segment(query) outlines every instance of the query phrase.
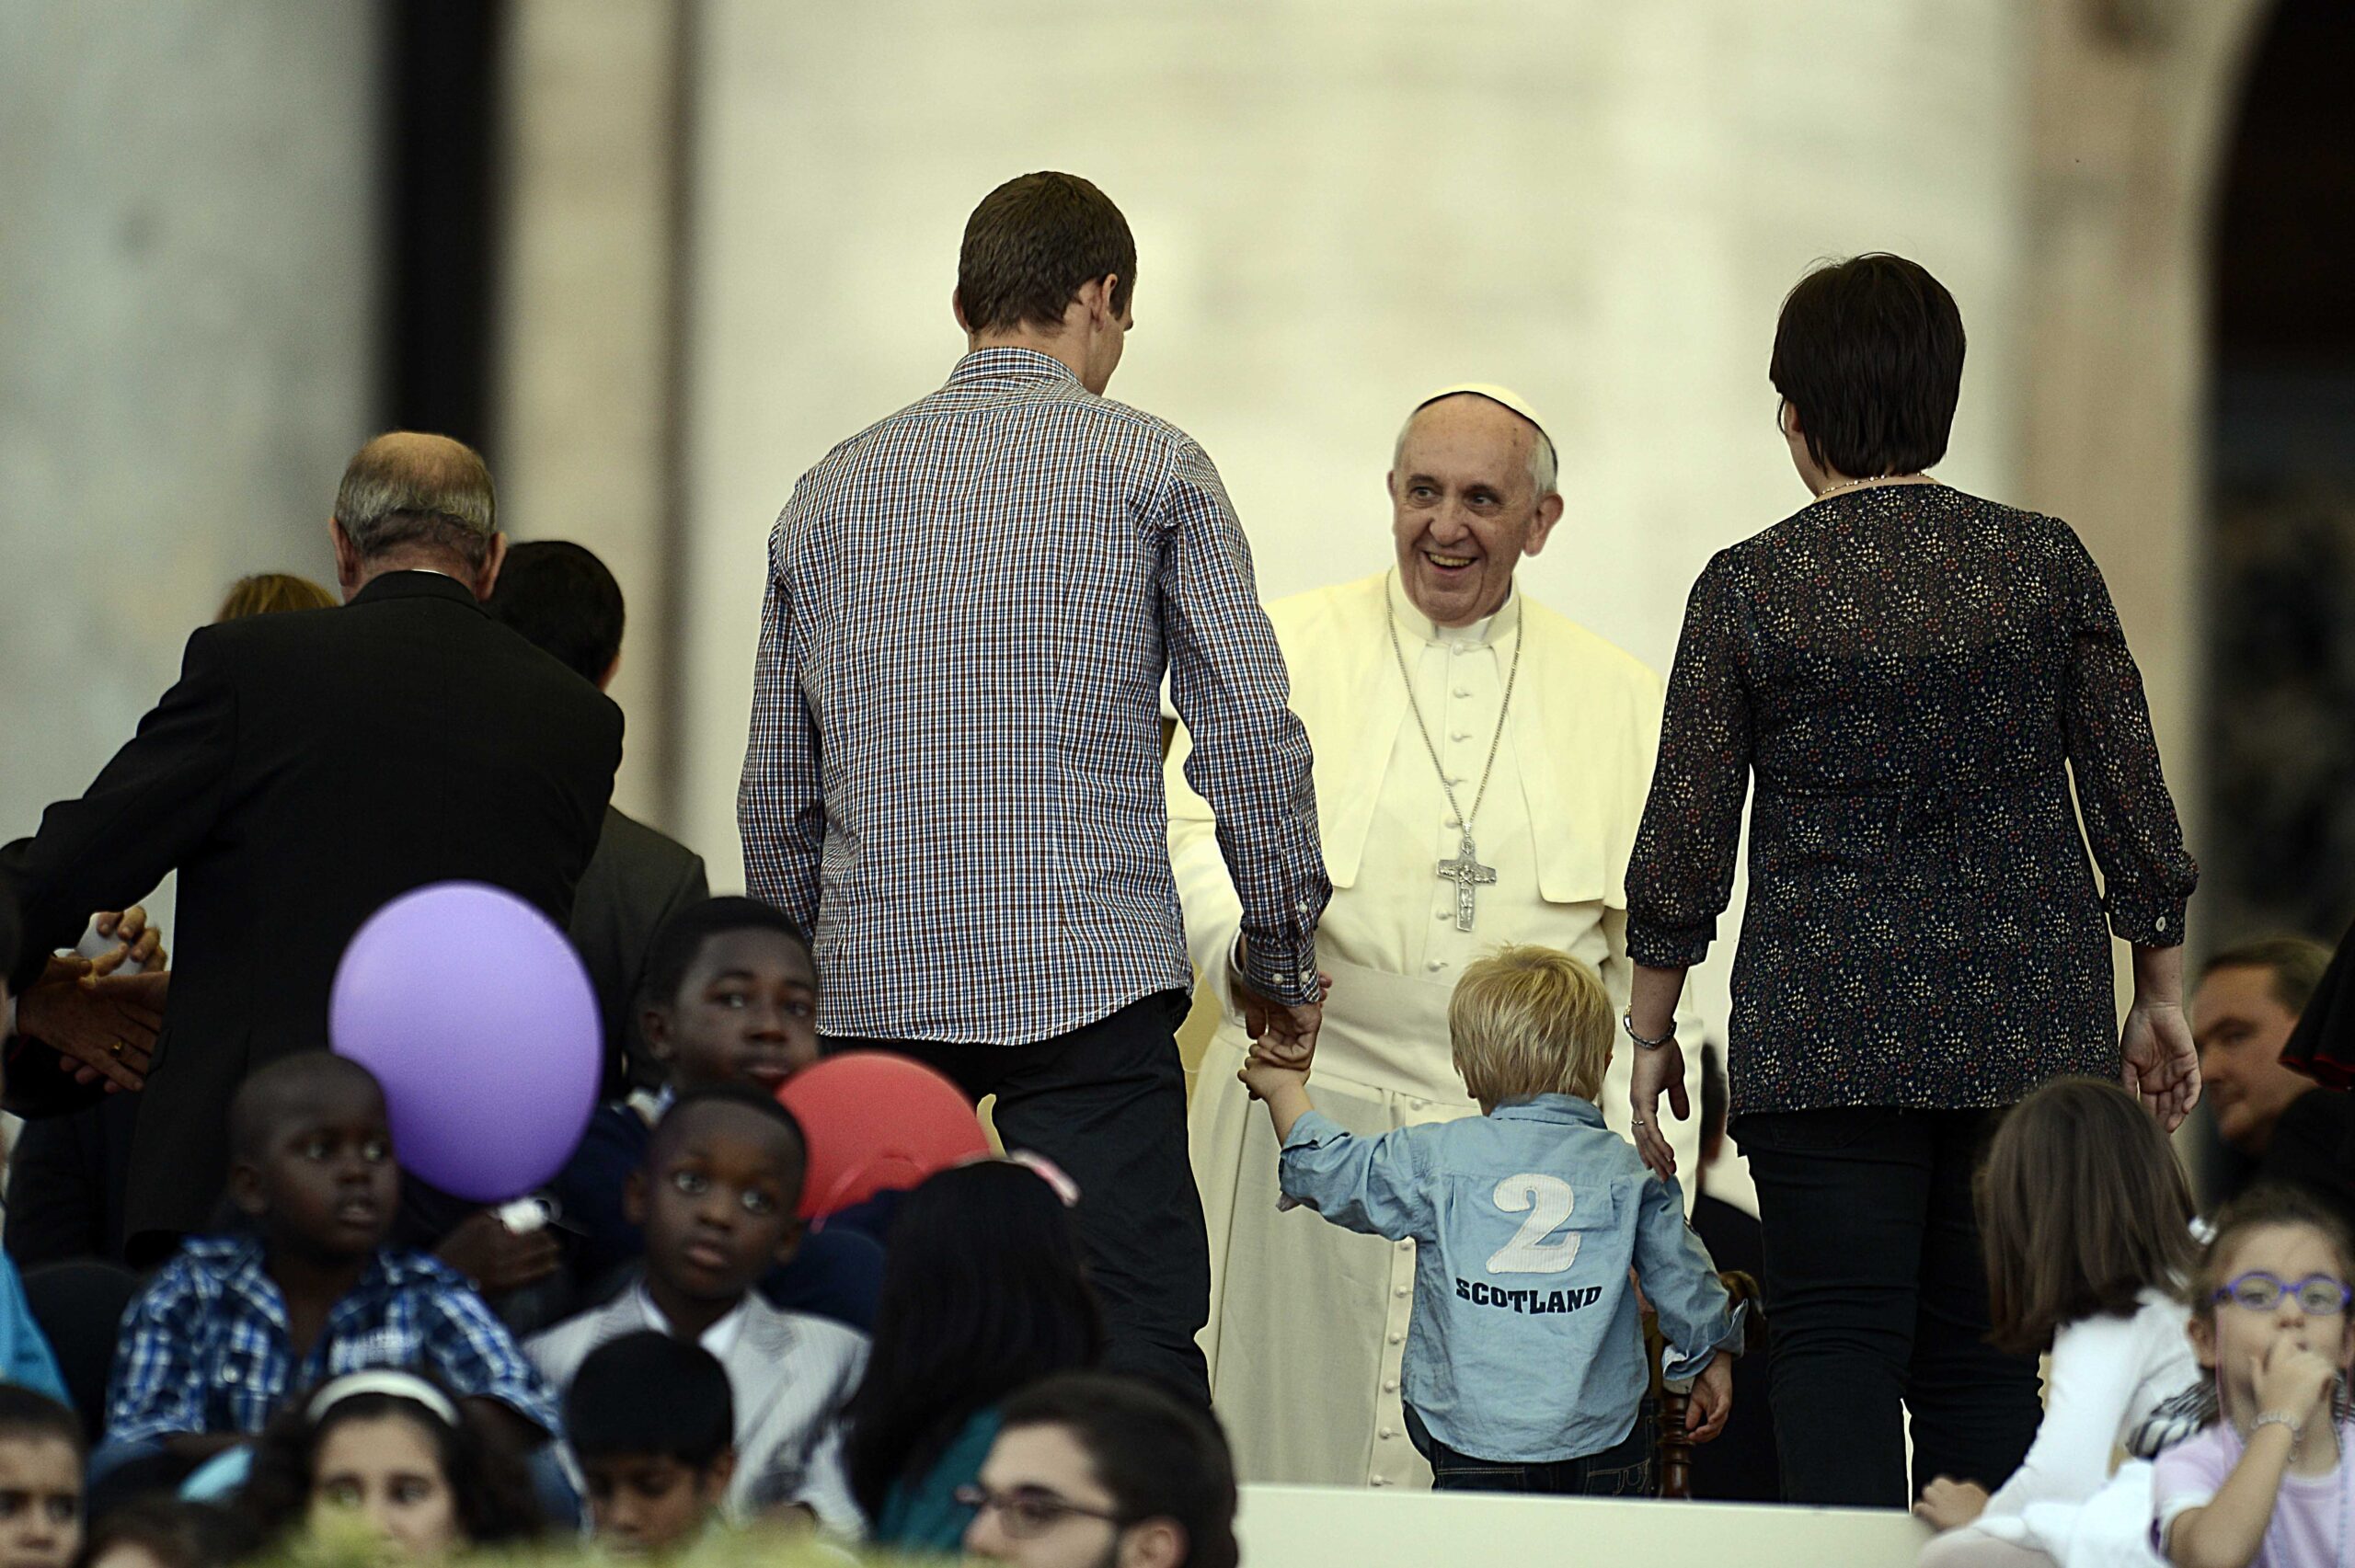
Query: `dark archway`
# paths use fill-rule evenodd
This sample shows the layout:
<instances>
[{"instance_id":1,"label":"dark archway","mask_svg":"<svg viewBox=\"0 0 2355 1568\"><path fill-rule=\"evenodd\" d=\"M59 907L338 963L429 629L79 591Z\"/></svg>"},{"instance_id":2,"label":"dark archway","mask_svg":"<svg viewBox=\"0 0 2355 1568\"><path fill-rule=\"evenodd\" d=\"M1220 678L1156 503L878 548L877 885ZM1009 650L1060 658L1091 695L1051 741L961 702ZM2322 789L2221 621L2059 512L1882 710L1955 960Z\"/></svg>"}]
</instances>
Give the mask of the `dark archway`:
<instances>
[{"instance_id":1,"label":"dark archway","mask_svg":"<svg viewBox=\"0 0 2355 1568\"><path fill-rule=\"evenodd\" d=\"M2355 6L2343 0L2281 0L2254 49L2219 181L2212 280L2213 382L2209 420L2211 527L2206 573L2206 800L2200 922L2210 947L2270 932L2296 932L2334 943L2355 910L2355 101L2348 75L2355 56Z\"/></svg>"}]
</instances>

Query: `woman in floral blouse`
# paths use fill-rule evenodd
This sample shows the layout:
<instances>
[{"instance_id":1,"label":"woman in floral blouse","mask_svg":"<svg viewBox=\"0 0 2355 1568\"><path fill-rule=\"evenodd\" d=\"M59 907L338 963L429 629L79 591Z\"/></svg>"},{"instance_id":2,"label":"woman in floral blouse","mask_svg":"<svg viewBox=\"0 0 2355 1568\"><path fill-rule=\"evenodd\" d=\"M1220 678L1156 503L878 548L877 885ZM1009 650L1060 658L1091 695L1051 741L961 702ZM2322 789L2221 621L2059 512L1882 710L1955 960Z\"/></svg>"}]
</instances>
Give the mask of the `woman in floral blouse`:
<instances>
[{"instance_id":1,"label":"woman in floral blouse","mask_svg":"<svg viewBox=\"0 0 2355 1568\"><path fill-rule=\"evenodd\" d=\"M1660 757L1628 878L1637 1139L1655 1170L1674 1171L1658 1120L1660 1091L1686 1116L1672 1012L1686 969L1706 953L1730 893L1745 797L1752 796L1749 896L1735 969L1729 1045L1733 1127L1759 1190L1775 1357L1771 1382L1786 1494L1805 1503L1901 1506L1936 1474L1998 1486L2023 1455L2039 1419L2036 1365L1993 1350L1970 1189L1975 1162L2001 1111L2060 1074L2119 1075L2171 1127L2198 1098L2196 1057L2179 1006L2184 910L2197 879L2163 778L2139 676L2098 569L2068 525L1949 489L1924 473L1943 456L1959 387L1965 334L1952 297L1923 268L1893 256L1867 255L1815 270L1785 301L1770 366L1784 433L1812 504L1712 559L1694 588L1670 686ZM2120 1036L2113 997L2110 931L2134 944L2135 999ZM1906 1477L1901 1406L1911 1412L1914 1477ZM2079 816L2104 877L2097 889Z\"/></svg>"}]
</instances>

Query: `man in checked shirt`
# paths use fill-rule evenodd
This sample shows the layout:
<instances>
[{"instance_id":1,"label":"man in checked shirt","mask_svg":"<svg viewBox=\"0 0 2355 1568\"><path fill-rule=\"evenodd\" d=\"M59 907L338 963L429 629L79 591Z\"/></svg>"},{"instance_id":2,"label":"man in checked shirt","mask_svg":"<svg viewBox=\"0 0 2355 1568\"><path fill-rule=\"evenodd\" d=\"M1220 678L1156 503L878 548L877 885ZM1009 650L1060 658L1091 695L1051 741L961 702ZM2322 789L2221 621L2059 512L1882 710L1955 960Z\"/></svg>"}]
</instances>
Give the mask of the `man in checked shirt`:
<instances>
[{"instance_id":1,"label":"man in checked shirt","mask_svg":"<svg viewBox=\"0 0 2355 1568\"><path fill-rule=\"evenodd\" d=\"M828 1048L892 1049L939 1068L975 1097L993 1093L1005 1143L1051 1157L1080 1184L1079 1229L1110 1332L1109 1363L1208 1396L1197 1333L1206 1319L1209 1273L1202 1212L1187 1158L1184 1080L1174 1037L1193 979L1166 840L1158 708L1162 676L1194 742L1188 778L1217 811L1221 846L1243 904L1242 969L1253 1034L1304 1064L1322 1013L1314 932L1331 891L1320 852L1307 735L1290 711L1283 660L1256 594L1248 546L1213 465L1199 445L1169 423L1102 397L1132 323L1135 246L1120 212L1086 179L1039 172L1000 186L968 220L953 306L969 348L942 389L840 444L800 480L773 531L751 733L738 809L750 888L813 930Z\"/></svg>"}]
</instances>

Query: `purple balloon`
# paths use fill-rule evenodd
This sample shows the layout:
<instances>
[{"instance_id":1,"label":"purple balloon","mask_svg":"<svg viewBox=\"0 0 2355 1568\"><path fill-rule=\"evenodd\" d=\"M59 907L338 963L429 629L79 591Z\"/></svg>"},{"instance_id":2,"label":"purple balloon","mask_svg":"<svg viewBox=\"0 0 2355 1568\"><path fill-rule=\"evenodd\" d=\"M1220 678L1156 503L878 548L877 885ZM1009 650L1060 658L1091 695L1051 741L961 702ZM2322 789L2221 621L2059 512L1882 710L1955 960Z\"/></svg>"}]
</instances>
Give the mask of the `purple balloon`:
<instances>
[{"instance_id":1,"label":"purple balloon","mask_svg":"<svg viewBox=\"0 0 2355 1568\"><path fill-rule=\"evenodd\" d=\"M333 1050L370 1068L384 1087L396 1156L403 1167L429 1184L478 1203L503 1203L546 1183L573 1154L595 1105L602 1055L602 1021L586 971L564 933L538 910L508 891L476 882L445 882L413 890L383 906L356 933L340 961L331 991L329 1028Z\"/></svg>"}]
</instances>

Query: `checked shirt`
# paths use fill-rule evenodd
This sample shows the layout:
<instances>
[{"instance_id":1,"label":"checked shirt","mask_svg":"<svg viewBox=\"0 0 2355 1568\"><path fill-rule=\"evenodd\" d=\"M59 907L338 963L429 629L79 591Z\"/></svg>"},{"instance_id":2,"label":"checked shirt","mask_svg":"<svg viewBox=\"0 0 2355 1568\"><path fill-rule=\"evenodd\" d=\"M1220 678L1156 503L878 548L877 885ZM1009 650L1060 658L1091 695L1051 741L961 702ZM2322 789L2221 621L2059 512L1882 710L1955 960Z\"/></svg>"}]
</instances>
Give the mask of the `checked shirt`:
<instances>
[{"instance_id":1,"label":"checked shirt","mask_svg":"<svg viewBox=\"0 0 2355 1568\"><path fill-rule=\"evenodd\" d=\"M1166 422L1092 395L1056 360L1028 349L994 347L966 355L941 390L841 444L800 480L775 528L739 816L750 889L815 933L822 1030L835 1036L1015 1046L1062 1035L1192 979L1167 852L1159 715L1162 675L1194 741L1188 778L1216 810L1221 843L1242 899L1251 982L1268 995L1302 1002L1315 996L1314 932L1330 891L1320 852L1306 732L1290 711L1282 658L1255 591L1249 549L1214 467L1195 441Z\"/></svg>"}]
</instances>

